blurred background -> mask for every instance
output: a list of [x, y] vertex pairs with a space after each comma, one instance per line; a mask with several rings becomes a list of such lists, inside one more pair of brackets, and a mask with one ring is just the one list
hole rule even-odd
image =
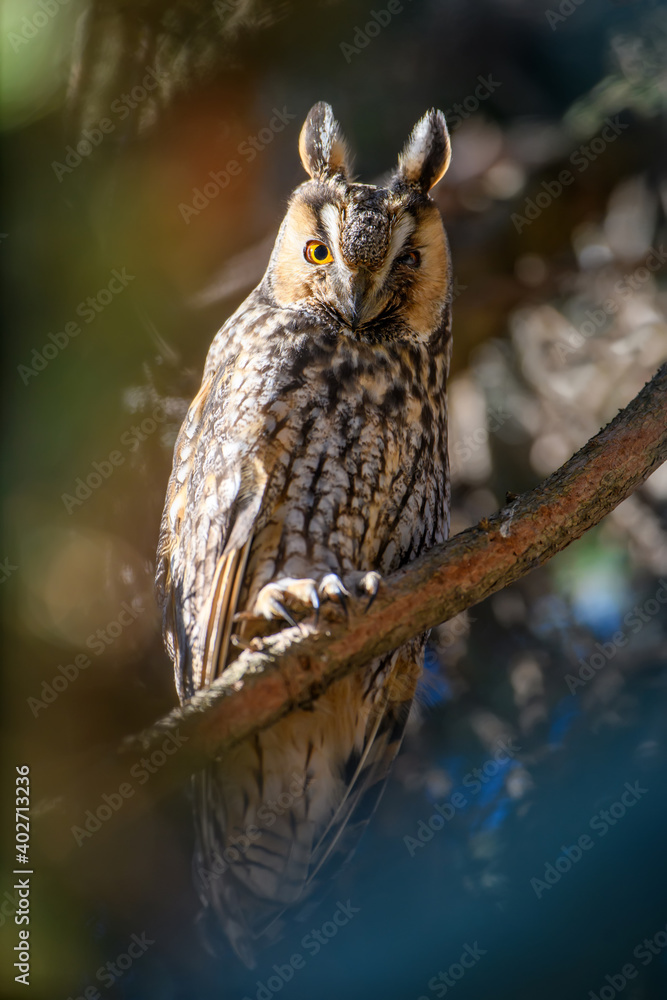
[[[121, 809], [77, 845], [67, 818], [100, 805], [80, 791], [87, 762], [168, 711], [177, 702], [153, 598], [154, 551], [174, 440], [216, 330], [260, 279], [291, 189], [304, 178], [296, 150], [300, 125], [315, 100], [330, 101], [353, 148], [359, 178], [374, 181], [389, 170], [415, 121], [432, 105], [445, 110], [452, 133], [452, 167], [435, 192], [451, 240], [455, 273], [454, 356], [450, 387], [453, 532], [475, 523], [555, 469], [633, 397], [667, 356], [666, 160], [667, 10], [652, 0], [457, 0], [367, 4], [342, 0], [266, 3], [256, 0], [3, 0], [1, 39], [5, 193], [0, 238], [4, 267], [4, 533], [0, 592], [4, 598], [3, 795], [13, 809], [14, 765], [30, 764], [32, 805], [31, 986], [27, 991], [4, 972], [1, 997], [259, 1000], [331, 997], [456, 998], [651, 1000], [667, 997], [667, 794], [667, 467], [598, 526], [548, 565], [433, 633], [421, 698], [384, 798], [352, 863], [302, 923], [293, 922], [252, 973], [202, 949], [190, 872], [192, 836], [185, 788], [130, 817]], [[3, 828], [0, 940], [6, 970], [16, 958], [13, 828]], [[311, 929], [329, 928], [339, 900], [357, 912], [315, 951]], [[578, 858], [566, 850], [585, 834], [593, 845]], [[289, 977], [286, 963], [298, 952], [305, 962]]]

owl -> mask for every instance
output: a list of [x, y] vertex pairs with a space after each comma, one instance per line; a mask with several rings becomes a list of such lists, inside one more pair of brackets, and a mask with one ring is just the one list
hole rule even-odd
[[[385, 187], [353, 182], [346, 148], [330, 106], [320, 102], [310, 110], [299, 136], [299, 154], [308, 178], [294, 190], [263, 280], [215, 335], [208, 354], [202, 381], [177, 438], [160, 533], [156, 578], [166, 645], [174, 664], [178, 693], [183, 702], [218, 678], [249, 640], [317, 615], [322, 605], [363, 611], [387, 575], [447, 538], [449, 521], [446, 383], [450, 353], [451, 273], [449, 248], [440, 213], [428, 193], [449, 167], [450, 143], [443, 113], [431, 109], [416, 125]], [[377, 803], [400, 742], [422, 666], [425, 635], [333, 683], [307, 710], [298, 710], [234, 748], [193, 779], [196, 838], [194, 876], [204, 907], [242, 960], [251, 968], [258, 951], [277, 936], [285, 914], [348, 858]]]

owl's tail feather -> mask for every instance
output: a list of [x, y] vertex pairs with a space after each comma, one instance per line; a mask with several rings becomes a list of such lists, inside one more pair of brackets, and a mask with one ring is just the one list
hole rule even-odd
[[270, 829], [262, 829], [255, 823], [248, 823], [242, 830], [236, 825], [222, 826], [229, 811], [224, 800], [225, 779], [220, 777], [220, 765], [212, 765], [194, 779], [197, 808], [197, 842], [194, 860], [194, 875], [202, 903], [214, 913], [219, 925], [235, 952], [250, 969], [255, 966], [255, 952], [270, 943], [280, 930], [276, 923], [284, 910], [297, 901], [306, 882], [314, 832], [312, 823], [297, 821], [292, 811], [280, 816], [267, 811], [267, 818], [275, 816]]
[[280, 936], [284, 911], [305, 900], [318, 883], [335, 874], [349, 860], [380, 799], [389, 769], [399, 749], [421, 665], [421, 649], [409, 648], [375, 663], [364, 671], [338, 681], [318, 700], [313, 711], [297, 711], [239, 747], [228, 759], [209, 765], [194, 781], [196, 829], [195, 880], [206, 911], [215, 917], [233, 950], [250, 969], [254, 966], [256, 953]]

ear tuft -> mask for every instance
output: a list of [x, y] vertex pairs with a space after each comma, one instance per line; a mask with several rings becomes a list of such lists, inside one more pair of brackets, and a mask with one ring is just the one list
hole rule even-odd
[[299, 143], [300, 158], [307, 173], [314, 179], [322, 179], [339, 175], [347, 180], [349, 171], [346, 145], [341, 135], [339, 125], [335, 119], [330, 105], [324, 102], [319, 102], [312, 107], [305, 121], [300, 134]]
[[451, 146], [444, 115], [441, 111], [432, 109], [423, 116], [414, 128], [399, 158], [399, 162], [394, 184], [398, 186], [405, 185], [418, 188], [425, 194], [443, 177], [449, 165], [451, 154]]

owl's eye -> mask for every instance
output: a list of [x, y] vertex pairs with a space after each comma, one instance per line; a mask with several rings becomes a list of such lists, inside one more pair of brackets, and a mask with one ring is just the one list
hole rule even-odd
[[307, 261], [313, 264], [327, 264], [333, 262], [333, 257], [330, 250], [326, 244], [316, 240], [310, 240], [306, 245], [304, 249], [304, 255]]
[[417, 251], [411, 251], [404, 254], [397, 258], [397, 263], [407, 265], [414, 268], [419, 267], [421, 260], [421, 254]]

